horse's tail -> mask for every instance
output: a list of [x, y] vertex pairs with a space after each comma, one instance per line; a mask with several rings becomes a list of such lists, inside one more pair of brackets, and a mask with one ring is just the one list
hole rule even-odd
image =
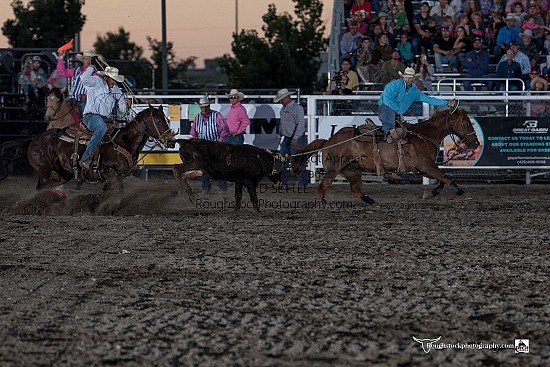
[[296, 172], [300, 171], [306, 164], [308, 159], [314, 154], [318, 151], [323, 148], [328, 140], [326, 139], [318, 139], [313, 141], [307, 145], [296, 149], [296, 150], [293, 154], [291, 165], [293, 171]]
[[5, 142], [0, 144], [0, 181], [4, 180], [8, 176], [10, 169], [10, 165], [14, 165], [16, 163], [22, 163], [30, 167], [30, 164], [28, 160], [27, 153], [28, 148], [32, 140], [31, 138], [27, 139], [23, 139]]

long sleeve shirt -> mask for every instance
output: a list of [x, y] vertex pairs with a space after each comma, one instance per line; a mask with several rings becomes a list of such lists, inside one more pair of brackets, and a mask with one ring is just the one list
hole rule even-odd
[[250, 120], [244, 107], [240, 102], [230, 106], [230, 108], [226, 118], [226, 122], [229, 130], [229, 134], [233, 135], [245, 133], [246, 129], [250, 124]]
[[76, 99], [74, 100], [80, 101], [82, 95], [86, 94], [86, 90], [81, 80], [81, 76], [84, 71], [82, 67], [72, 68], [66, 68], [64, 62], [63, 58], [59, 58], [57, 62], [57, 66], [56, 68], [59, 76], [62, 77], [71, 78], [70, 97]]
[[293, 139], [297, 139], [304, 135], [306, 130], [306, 125], [304, 116], [304, 112], [303, 108], [299, 104], [294, 101], [292, 101], [281, 109], [280, 121], [279, 130], [279, 135], [282, 136]]
[[505, 62], [499, 63], [496, 70], [496, 74], [498, 78], [521, 78], [521, 68], [520, 64], [514, 61], [510, 62], [512, 63]]
[[[111, 89], [108, 85], [98, 74], [92, 75], [96, 70], [90, 66], [84, 72], [81, 77], [83, 83], [86, 89], [88, 98], [84, 111], [84, 114], [92, 113], [100, 115], [105, 118], [116, 113], [125, 114], [127, 109], [121, 89], [116, 84]], [[115, 111], [115, 105], [117, 108]]]
[[476, 52], [474, 49], [465, 55], [463, 62], [464, 66], [468, 69], [468, 75], [475, 76], [479, 76], [479, 77], [488, 75], [489, 59], [489, 53], [484, 50], [480, 50], [480, 52]]
[[444, 100], [428, 96], [418, 89], [414, 83], [407, 89], [404, 79], [399, 79], [387, 84], [379, 100], [378, 104], [387, 106], [400, 114], [404, 114], [415, 101], [420, 101], [441, 107], [445, 106], [449, 103], [445, 100]]
[[190, 130], [190, 134], [193, 138], [197, 138], [212, 141], [224, 142], [228, 134], [228, 128], [225, 119], [219, 111], [210, 110], [207, 116], [200, 112], [195, 118]]
[[357, 32], [355, 36], [350, 32], [343, 34], [342, 39], [340, 45], [340, 51], [341, 55], [345, 55], [345, 54], [353, 52], [359, 48], [361, 47], [361, 41], [363, 37], [363, 35]]
[[[520, 64], [521, 70], [521, 74], [522, 74], [526, 77], [527, 77], [531, 69], [531, 64], [529, 59], [528, 56], [523, 53], [524, 52], [519, 51], [514, 57], [513, 61], [514, 61]], [[501, 63], [505, 63], [507, 59], [505, 54], [503, 55], [499, 61], [498, 65], [497, 63], [497, 68]]]
[[515, 42], [521, 43], [521, 37], [518, 35], [522, 32], [521, 31], [516, 25], [511, 28], [507, 27], [502, 27], [499, 31], [497, 36], [496, 43], [497, 45], [508, 44]]

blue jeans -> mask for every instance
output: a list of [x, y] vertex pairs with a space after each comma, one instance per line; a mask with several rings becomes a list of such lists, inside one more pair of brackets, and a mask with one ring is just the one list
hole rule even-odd
[[456, 55], [449, 56], [443, 55], [439, 53], [434, 53], [434, 57], [437, 71], [441, 70], [443, 66], [441, 65], [444, 63], [449, 63], [453, 71], [457, 70], [457, 59]]
[[[291, 145], [291, 139], [284, 136], [281, 142], [281, 147], [279, 153], [284, 154], [293, 154], [298, 146], [302, 146], [307, 145], [307, 138], [305, 134], [298, 138], [298, 145]], [[309, 180], [307, 169], [304, 169], [298, 173], [298, 187], [304, 187], [308, 184]], [[287, 159], [284, 163], [284, 170], [281, 176], [281, 183], [284, 187], [288, 185], [288, 175], [289, 177], [288, 168], [288, 162]]]
[[22, 85], [22, 90], [25, 95], [28, 95], [30, 92], [31, 89], [34, 92], [35, 96], [35, 98], [38, 98], [38, 95], [39, 91], [37, 86], [33, 85], [25, 84], [26, 85]]
[[396, 112], [392, 109], [387, 106], [383, 105], [380, 106], [379, 114], [379, 118], [382, 124], [382, 128], [385, 133], [388, 133], [391, 129], [395, 128], [395, 126]]
[[83, 114], [84, 109], [86, 105], [86, 100], [81, 100], [76, 103], [78, 104], [76, 104], [79, 109], [81, 114]]
[[94, 151], [97, 146], [101, 141], [107, 129], [106, 123], [100, 115], [94, 114], [85, 114], [83, 121], [86, 126], [88, 130], [93, 131], [92, 137], [82, 157], [81, 161], [91, 160], [91, 155]]
[[[473, 91], [473, 87], [472, 87], [471, 83], [476, 81], [467, 80], [463, 80], [463, 86], [465, 91]], [[489, 75], [475, 76], [470, 74], [466, 74], [465, 78], [479, 79], [486, 78], [490, 78], [490, 76]], [[491, 81], [485, 81], [488, 91], [492, 90], [492, 85], [493, 85]]]
[[225, 141], [225, 143], [236, 144], [244, 144], [244, 134], [239, 134], [234, 136], [228, 135]]

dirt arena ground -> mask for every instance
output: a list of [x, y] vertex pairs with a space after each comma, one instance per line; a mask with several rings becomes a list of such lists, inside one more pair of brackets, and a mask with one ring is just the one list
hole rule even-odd
[[[178, 195], [174, 180], [127, 178], [125, 192], [112, 196], [101, 194], [99, 185], [85, 185], [80, 192], [67, 192], [65, 198], [50, 191], [35, 194], [33, 180], [25, 177], [11, 177], [0, 183], [0, 366], [490, 366], [550, 366], [549, 185], [462, 185], [470, 199], [456, 198], [448, 188], [436, 199], [422, 200], [422, 185], [365, 184], [366, 192], [378, 202], [370, 207], [350, 196], [347, 185], [336, 185], [329, 192], [333, 207], [320, 210], [315, 191], [279, 193], [263, 186], [261, 215], [247, 207], [237, 214], [230, 208], [233, 199], [216, 193], [193, 204]], [[529, 340], [529, 353], [514, 353], [515, 339]], [[427, 354], [414, 339], [440, 339]]]

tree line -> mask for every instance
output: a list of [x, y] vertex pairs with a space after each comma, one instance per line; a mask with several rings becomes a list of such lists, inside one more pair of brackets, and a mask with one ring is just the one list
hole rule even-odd
[[[262, 35], [253, 30], [241, 30], [239, 34], [233, 34], [231, 48], [233, 55], [225, 54], [215, 60], [227, 78], [229, 85], [244, 89], [248, 88], [261, 89], [291, 87], [298, 87], [308, 93], [323, 89], [317, 75], [321, 64], [320, 53], [327, 48], [328, 40], [323, 37], [325, 30], [321, 17], [323, 6], [320, 0], [294, 0], [294, 17], [288, 13], [278, 14], [274, 4], [270, 4], [266, 13], [263, 17]], [[4, 21], [2, 32], [7, 38], [10, 45], [15, 48], [48, 48], [57, 47], [67, 42], [83, 29], [87, 17], [81, 13], [85, 4], [85, 0], [29, 0], [26, 6], [22, 0], [14, 0], [11, 4], [15, 18]], [[122, 74], [132, 76], [136, 81], [136, 88], [149, 88], [152, 84], [151, 67], [155, 69], [155, 85], [162, 85], [162, 54], [161, 41], [148, 36], [146, 38], [151, 55], [150, 59], [145, 58], [143, 48], [130, 40], [130, 34], [121, 25], [117, 30], [98, 37], [93, 45], [95, 53], [107, 60], [119, 61], [111, 66], [117, 66]], [[196, 56], [190, 56], [184, 59], [178, 58], [173, 49], [173, 42], [167, 41], [167, 57], [169, 88], [173, 89], [186, 88], [203, 88], [189, 77], [188, 71], [195, 67]]]

